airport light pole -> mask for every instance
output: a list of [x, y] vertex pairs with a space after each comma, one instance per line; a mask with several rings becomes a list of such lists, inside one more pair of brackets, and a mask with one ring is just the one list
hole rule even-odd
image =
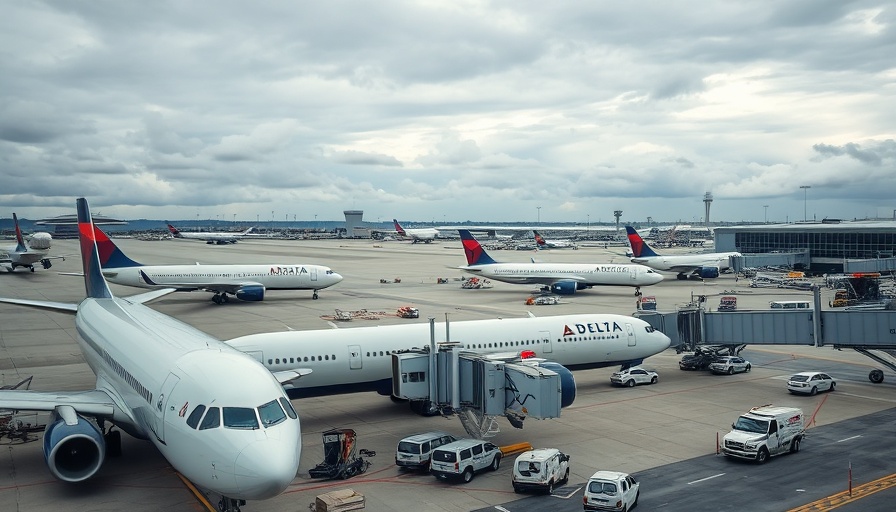
[[541, 224], [540, 223], [540, 211], [542, 207], [541, 206], [537, 206], [537, 225]]
[[804, 222], [807, 221], [807, 190], [812, 187], [811, 186], [805, 185], [799, 187], [804, 190]]
[[768, 224], [767, 223], [767, 209], [769, 205], [763, 205], [764, 211], [764, 223]]

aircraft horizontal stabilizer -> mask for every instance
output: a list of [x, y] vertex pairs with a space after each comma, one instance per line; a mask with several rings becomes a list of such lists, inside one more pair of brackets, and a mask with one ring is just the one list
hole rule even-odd
[[73, 314], [77, 313], [78, 306], [77, 304], [46, 301], [28, 300], [24, 299], [0, 298], [0, 302], [15, 304], [42, 309], [63, 312]]

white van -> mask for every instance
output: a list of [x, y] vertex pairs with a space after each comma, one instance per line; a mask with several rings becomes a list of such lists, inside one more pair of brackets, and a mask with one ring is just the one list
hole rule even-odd
[[631, 476], [625, 473], [613, 471], [598, 471], [591, 476], [585, 488], [583, 498], [584, 511], [628, 511], [635, 507], [639, 498], [640, 484]]
[[456, 438], [450, 434], [440, 431], [434, 431], [413, 435], [405, 438], [399, 441], [397, 446], [395, 460], [396, 465], [401, 468], [417, 469], [421, 469], [425, 470], [429, 469], [431, 455], [433, 450], [439, 447], [450, 443], [456, 441]]
[[475, 473], [486, 469], [497, 470], [500, 464], [502, 453], [496, 445], [486, 441], [474, 439], [462, 439], [437, 448], [432, 452], [430, 470], [436, 478], [446, 479], [459, 477], [465, 484], [472, 480]]
[[723, 437], [722, 453], [727, 456], [753, 460], [761, 464], [767, 461], [769, 457], [787, 453], [795, 453], [799, 451], [802, 438], [805, 434], [804, 415], [800, 408], [767, 406], [753, 407], [748, 413], [740, 416], [732, 426], [732, 430]]
[[524, 452], [517, 457], [514, 463], [512, 478], [513, 490], [518, 493], [528, 490], [540, 490], [552, 495], [555, 485], [565, 484], [569, 477], [569, 456], [554, 448], [542, 448]]

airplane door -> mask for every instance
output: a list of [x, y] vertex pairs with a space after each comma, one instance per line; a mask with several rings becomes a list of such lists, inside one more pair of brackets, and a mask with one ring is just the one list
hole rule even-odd
[[159, 396], [156, 403], [156, 415], [158, 419], [156, 426], [155, 432], [160, 441], [164, 442], [165, 438], [164, 433], [164, 426], [167, 415], [172, 415], [177, 413], [173, 404], [169, 405], [171, 395], [180, 378], [171, 372], [164, 382]]
[[245, 353], [251, 356], [249, 357], [251, 357], [259, 362], [264, 363], [263, 356], [263, 352], [261, 351], [249, 351]]
[[352, 345], [348, 347], [349, 351], [350, 369], [355, 370], [359, 370], [363, 368], [363, 363], [361, 351], [361, 347], [358, 345]]
[[316, 282], [318, 279], [318, 273], [316, 268], [311, 268], [310, 273], [310, 278], [312, 282]]
[[544, 353], [551, 353], [552, 351], [551, 337], [549, 331], [540, 331], [539, 334]]
[[631, 346], [636, 346], [636, 338], [633, 326], [629, 323], [625, 323], [628, 342], [628, 346], [633, 347]]

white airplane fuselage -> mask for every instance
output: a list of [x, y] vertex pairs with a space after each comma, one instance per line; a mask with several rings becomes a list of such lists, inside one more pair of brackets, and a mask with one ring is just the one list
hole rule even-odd
[[[297, 468], [301, 449], [299, 420], [289, 418], [277, 424], [253, 429], [217, 427], [200, 431], [186, 425], [186, 415], [200, 404], [252, 410], [284, 396], [281, 385], [262, 365], [218, 340], [192, 327], [144, 306], [130, 303], [125, 299], [86, 299], [80, 304], [76, 322], [80, 345], [88, 364], [97, 375], [97, 389], [103, 390], [116, 401], [113, 421], [131, 435], [149, 439], [172, 465], [195, 484], [229, 497], [244, 499], [266, 499], [279, 494], [294, 477], [290, 468]], [[254, 453], [251, 459], [244, 453]]]
[[[270, 290], [309, 289], [318, 290], [337, 284], [342, 280], [342, 276], [325, 266], [313, 265], [152, 265], [103, 269], [103, 275], [110, 282], [123, 285], [146, 288], [173, 287], [202, 284], [211, 285], [257, 283]], [[148, 283], [141, 273], [149, 277], [152, 284]]]
[[[252, 356], [273, 372], [310, 368], [311, 373], [298, 379], [292, 386], [300, 396], [314, 396], [357, 391], [374, 390], [387, 395], [391, 390], [392, 362], [391, 354], [396, 351], [430, 346], [430, 327], [428, 323], [403, 325], [254, 334], [225, 341], [229, 345]], [[461, 342], [466, 349], [480, 353], [514, 353], [529, 349], [539, 356], [559, 363], [571, 369], [585, 369], [640, 361], [670, 347], [670, 339], [642, 320], [622, 315], [600, 314], [585, 314], [548, 317], [463, 321], [449, 322], [450, 341]], [[443, 324], [435, 324], [436, 342], [447, 341]]]
[[587, 285], [614, 286], [647, 286], [661, 282], [663, 277], [652, 269], [643, 265], [627, 264], [588, 264], [566, 263], [490, 263], [492, 264], [470, 265], [461, 269], [479, 276], [499, 281], [520, 284], [542, 284], [561, 281], [576, 281]]
[[656, 270], [665, 271], [682, 271], [691, 270], [703, 267], [717, 267], [721, 270], [725, 270], [729, 268], [729, 258], [732, 256], [742, 256], [737, 252], [727, 252], [723, 253], [709, 253], [677, 255], [663, 255], [646, 257], [644, 256], [630, 259], [632, 262], [650, 267]]

